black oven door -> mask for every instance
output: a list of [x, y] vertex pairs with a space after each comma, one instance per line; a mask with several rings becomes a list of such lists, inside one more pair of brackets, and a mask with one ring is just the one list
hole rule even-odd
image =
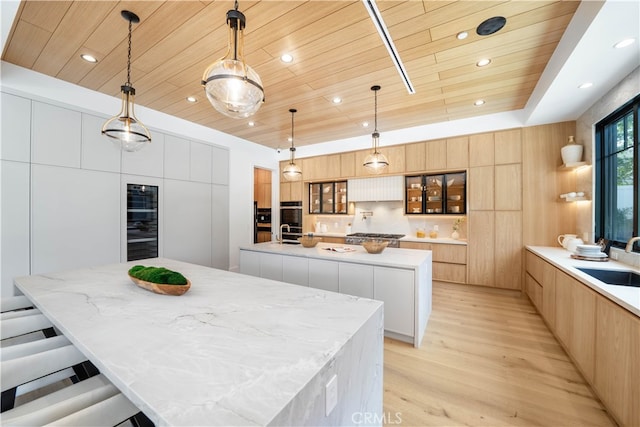
[[302, 201], [298, 202], [281, 202], [280, 217], [280, 224], [287, 224], [291, 227], [302, 228]]

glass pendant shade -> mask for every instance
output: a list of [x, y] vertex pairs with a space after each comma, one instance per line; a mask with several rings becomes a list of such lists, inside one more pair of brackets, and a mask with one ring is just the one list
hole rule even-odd
[[126, 10], [121, 10], [121, 16], [128, 21], [128, 45], [127, 68], [127, 80], [125, 84], [121, 86], [121, 93], [122, 101], [121, 110], [118, 114], [107, 121], [102, 128], [102, 134], [110, 138], [121, 149], [129, 152], [138, 151], [151, 141], [151, 136], [149, 130], [135, 117], [134, 110], [134, 106], [135, 90], [130, 82], [131, 62], [131, 46], [132, 24], [140, 21], [138, 16], [134, 13]]
[[245, 16], [237, 10], [238, 6], [236, 1], [236, 9], [227, 11], [227, 23], [229, 27], [228, 49], [224, 57], [216, 61], [205, 70], [202, 80], [206, 95], [213, 107], [218, 111], [228, 117], [240, 119], [249, 117], [256, 113], [264, 101], [264, 92], [261, 80], [257, 73], [245, 63], [243, 55], [243, 30], [245, 26]]
[[300, 167], [295, 164], [295, 152], [296, 150], [294, 144], [294, 114], [298, 111], [295, 109], [288, 109], [291, 114], [291, 146], [289, 150], [290, 152], [290, 162], [283, 169], [282, 173], [285, 180], [290, 181], [296, 181], [302, 179], [302, 172]]
[[134, 110], [134, 105], [135, 89], [128, 85], [121, 86], [122, 96], [122, 105], [120, 113], [107, 121], [103, 126], [102, 133], [113, 140], [112, 142], [122, 149], [131, 152], [140, 150], [146, 144], [151, 142], [151, 137], [147, 128], [135, 117]]
[[369, 174], [380, 174], [389, 166], [389, 162], [385, 155], [378, 151], [379, 143], [379, 137], [380, 135], [377, 129], [377, 91], [380, 90], [380, 86], [374, 84], [371, 88], [375, 95], [375, 128], [372, 137], [373, 152], [366, 157], [363, 164]]
[[302, 172], [300, 167], [291, 161], [290, 163], [286, 165], [283, 169], [283, 175], [286, 181], [295, 181], [300, 180], [302, 176]]

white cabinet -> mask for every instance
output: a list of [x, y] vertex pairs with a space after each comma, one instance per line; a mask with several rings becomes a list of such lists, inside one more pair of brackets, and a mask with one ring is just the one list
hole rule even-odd
[[283, 267], [283, 281], [289, 283], [304, 286], [309, 286], [309, 266], [308, 258], [288, 256], [283, 259], [282, 269]]
[[31, 129], [32, 143], [31, 159], [33, 163], [79, 168], [81, 153], [81, 113], [60, 107], [34, 101], [32, 107], [32, 125]]
[[31, 213], [32, 217], [31, 250], [32, 255], [31, 274], [39, 274], [54, 271], [61, 271], [120, 262], [120, 204], [115, 201], [120, 200], [120, 174], [32, 164], [32, 199]]
[[283, 275], [283, 256], [278, 254], [260, 253], [260, 277], [280, 281], [282, 281]]
[[121, 150], [114, 144], [112, 139], [102, 134], [101, 129], [106, 119], [87, 114], [82, 114], [82, 135], [81, 168], [88, 169], [112, 172], [120, 172], [120, 156]]
[[164, 140], [164, 178], [183, 180], [189, 180], [190, 174], [190, 141], [185, 139], [169, 135], [165, 135]]
[[339, 292], [339, 276], [338, 272], [339, 266], [337, 262], [314, 259], [309, 259], [309, 286], [315, 288], [335, 292]]
[[212, 247], [211, 252], [212, 256], [211, 265], [212, 267], [225, 270], [229, 270], [229, 186], [215, 185], [211, 186], [212, 215], [211, 236], [211, 243]]
[[373, 275], [374, 267], [369, 265], [345, 263], [339, 263], [339, 292], [342, 293], [361, 297], [373, 299], [374, 295], [374, 284]]
[[200, 182], [211, 183], [212, 179], [212, 148], [208, 145], [191, 141], [190, 146], [191, 146], [190, 155], [190, 180]]
[[211, 266], [211, 195], [210, 185], [199, 183], [170, 180], [164, 180], [165, 184], [164, 193], [165, 202], [160, 201], [164, 209], [164, 257], [206, 266]]
[[229, 150], [227, 149], [216, 147], [212, 147], [212, 183], [216, 184], [229, 185]]
[[164, 134], [157, 132], [151, 131], [152, 142], [146, 144], [140, 151], [134, 152], [121, 151], [122, 161], [122, 172], [128, 174], [162, 178], [164, 173]]
[[0, 110], [1, 114], [1, 121], [2, 125], [0, 131], [0, 158], [4, 160], [10, 160], [24, 162], [30, 162], [31, 131], [30, 127], [31, 121], [31, 100], [4, 93], [2, 93], [0, 100], [2, 107]]
[[1, 225], [2, 245], [0, 263], [1, 280], [0, 284], [0, 294], [2, 298], [14, 295], [13, 277], [29, 275], [29, 245], [30, 231], [29, 227], [30, 173], [30, 167], [28, 163], [1, 160], [0, 192]]
[[260, 259], [261, 253], [257, 252], [241, 250], [240, 253], [240, 273], [257, 277], [260, 277]]
[[374, 299], [384, 302], [385, 330], [408, 336], [414, 336], [414, 271], [375, 266], [374, 269]]

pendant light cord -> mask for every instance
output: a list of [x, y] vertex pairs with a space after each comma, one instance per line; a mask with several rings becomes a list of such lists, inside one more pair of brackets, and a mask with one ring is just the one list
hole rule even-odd
[[374, 90], [374, 113], [375, 111], [374, 118], [374, 132], [378, 132], [377, 127], [377, 91], [379, 90]]
[[132, 36], [132, 21], [133, 20], [129, 19], [129, 23], [128, 44], [128, 48], [127, 69], [127, 86], [131, 86], [130, 77], [130, 68], [131, 58]]
[[294, 144], [294, 115], [296, 111], [295, 109], [290, 109], [291, 115], [292, 116], [291, 121], [292, 122], [291, 127], [291, 138], [290, 159], [290, 164], [293, 164], [294, 162], [295, 149]]

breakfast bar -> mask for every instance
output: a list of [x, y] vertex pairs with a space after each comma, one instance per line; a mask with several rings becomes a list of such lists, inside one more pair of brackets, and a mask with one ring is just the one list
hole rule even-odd
[[[352, 425], [354, 414], [375, 414], [382, 420], [383, 311], [380, 302], [199, 266], [169, 259], [155, 258], [146, 260], [57, 273], [17, 277], [14, 283], [42, 312], [120, 391], [158, 426], [249, 425]], [[127, 275], [127, 270], [136, 264], [162, 266], [181, 273], [191, 281], [191, 288], [182, 296], [160, 295], [136, 286]]]

